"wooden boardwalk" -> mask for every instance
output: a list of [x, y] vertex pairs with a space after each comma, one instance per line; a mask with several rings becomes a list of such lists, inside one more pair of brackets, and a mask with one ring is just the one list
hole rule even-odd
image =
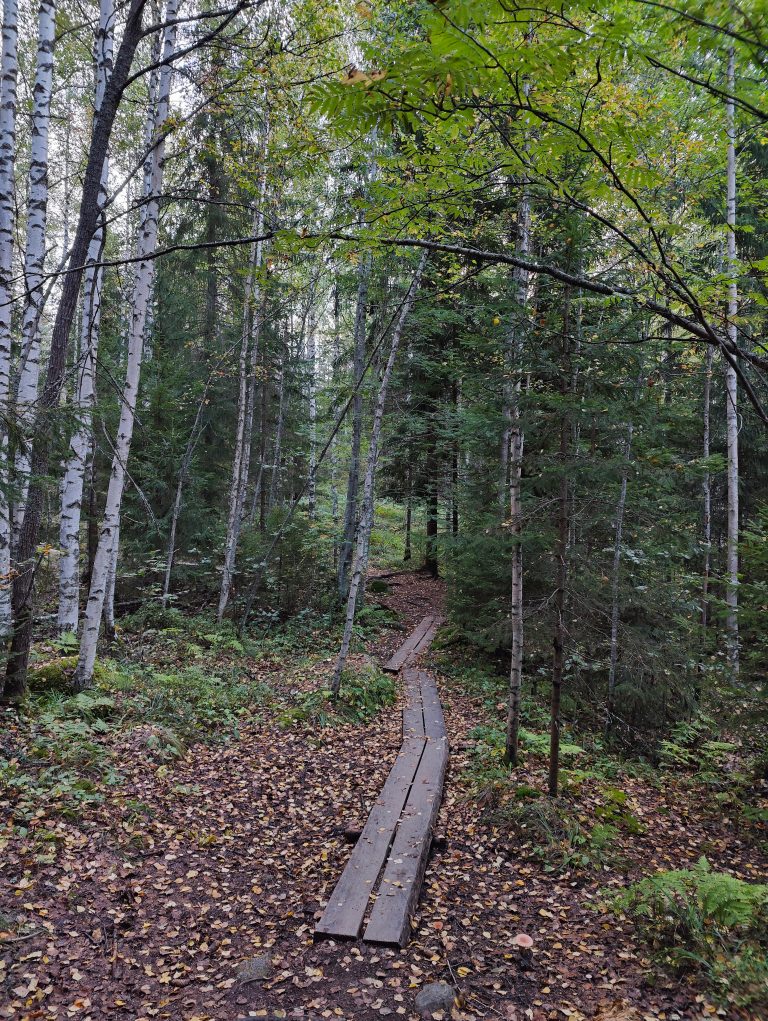
[[372, 943], [403, 946], [409, 941], [411, 917], [417, 904], [441, 799], [448, 758], [448, 745], [441, 703], [434, 678], [410, 665], [416, 656], [428, 647], [440, 623], [439, 617], [425, 617], [385, 666], [390, 672], [402, 672], [405, 694], [403, 714], [403, 742], [395, 762], [315, 930], [315, 939], [362, 939]]

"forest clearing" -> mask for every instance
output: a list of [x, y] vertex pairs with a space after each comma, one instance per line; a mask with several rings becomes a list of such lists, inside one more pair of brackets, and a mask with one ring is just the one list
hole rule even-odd
[[223, 0], [2, 0], [0, 114], [0, 1019], [238, 1021], [252, 1018], [558, 1021], [768, 1021], [768, 205], [768, 8], [764, 0], [586, 0], [528, 5], [511, 0]]

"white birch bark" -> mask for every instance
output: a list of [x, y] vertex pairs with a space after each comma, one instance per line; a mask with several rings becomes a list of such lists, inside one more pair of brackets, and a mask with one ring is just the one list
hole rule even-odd
[[398, 350], [404, 325], [413, 307], [427, 259], [426, 251], [421, 258], [402, 306], [393, 334], [388, 358], [384, 369], [375, 407], [363, 489], [363, 495], [355, 554], [351, 570], [346, 609], [345, 624], [342, 642], [334, 672], [331, 688], [334, 699], [339, 695], [342, 673], [348, 656], [360, 588], [367, 569], [370, 538], [374, 517], [374, 488], [381, 429], [389, 384]]
[[[522, 500], [521, 482], [524, 445], [524, 432], [520, 418], [521, 368], [528, 297], [528, 273], [523, 270], [514, 270], [513, 275], [513, 288], [516, 310], [507, 343], [507, 381], [505, 397], [505, 418], [508, 423], [505, 433], [508, 467], [504, 473], [509, 475], [509, 498], [510, 528], [513, 544], [511, 563], [511, 620], [512, 642], [508, 694], [505, 747], [505, 761], [511, 765], [518, 765], [518, 756], [524, 639], [523, 599]], [[529, 190], [524, 182], [518, 206], [516, 247], [521, 256], [526, 257], [530, 252], [530, 230], [531, 212]]]
[[[245, 500], [250, 470], [250, 456], [254, 418], [256, 372], [263, 311], [259, 276], [263, 259], [263, 242], [257, 241], [252, 245], [248, 275], [246, 280], [242, 335], [239, 359], [239, 383], [238, 414], [229, 501], [229, 508], [221, 586], [216, 619], [220, 624], [229, 601], [236, 565], [237, 550], [244, 514]], [[254, 217], [254, 233], [257, 238], [263, 233], [266, 175], [262, 174], [257, 205]]]
[[[158, 227], [159, 197], [162, 190], [165, 144], [161, 139], [150, 156], [149, 193], [144, 208], [137, 249], [140, 260], [137, 264], [130, 326], [126, 375], [109, 485], [86, 609], [78, 663], [73, 680], [76, 690], [88, 687], [92, 681], [102, 613], [108, 588], [110, 564], [117, 541], [126, 470], [131, 445], [140, 377], [145, 331], [154, 278], [154, 261], [151, 257], [156, 248]], [[177, 0], [168, 0], [165, 13], [166, 27], [163, 34], [162, 57], [165, 62], [160, 70], [156, 108], [150, 101], [149, 114], [156, 134], [168, 118], [172, 70], [169, 61], [175, 49]]]
[[18, 52], [17, 0], [3, 0], [2, 53], [0, 60], [0, 426], [2, 430], [0, 437], [0, 637], [8, 636], [12, 625], [11, 598], [11, 542], [10, 481], [8, 467], [8, 440], [6, 428], [9, 410], [12, 339], [11, 333], [13, 240], [15, 213], [14, 173], [15, 165]]
[[[727, 488], [726, 623], [728, 660], [734, 673], [738, 674], [739, 664], [738, 586], [739, 556], [739, 452], [738, 429], [738, 392], [736, 370], [731, 364], [725, 364], [726, 396], [727, 470]], [[735, 107], [733, 100], [729, 99], [726, 106], [726, 126], [728, 142], [727, 163], [727, 255], [729, 278], [727, 335], [733, 349], [738, 344], [738, 332], [735, 320], [738, 310], [736, 223], [736, 140]], [[728, 57], [728, 93], [733, 96], [735, 84], [735, 50], [730, 46]]]
[[43, 275], [46, 250], [46, 234], [48, 195], [48, 161], [50, 116], [53, 70], [53, 54], [55, 34], [55, 0], [41, 0], [38, 23], [38, 46], [34, 89], [27, 207], [28, 211], [24, 274], [26, 294], [22, 319], [21, 346], [21, 359], [16, 397], [17, 418], [22, 434], [15, 465], [18, 494], [13, 517], [13, 539], [17, 539], [23, 516], [29, 482], [30, 462], [27, 434], [33, 422], [39, 384], [41, 345], [41, 315], [44, 302]]
[[[92, 419], [95, 396], [95, 378], [100, 328], [103, 270], [96, 265], [100, 260], [105, 238], [104, 224], [100, 222], [90, 242], [83, 286], [83, 300], [76, 382], [75, 406], [77, 421], [70, 443], [61, 486], [59, 588], [58, 627], [61, 632], [78, 632], [80, 582], [80, 538], [84, 484], [93, 450]], [[101, 0], [99, 21], [94, 50], [96, 68], [95, 111], [99, 110], [106, 85], [112, 67], [114, 30], [114, 0]], [[109, 161], [107, 157], [102, 166], [100, 204], [106, 200], [109, 174]]]

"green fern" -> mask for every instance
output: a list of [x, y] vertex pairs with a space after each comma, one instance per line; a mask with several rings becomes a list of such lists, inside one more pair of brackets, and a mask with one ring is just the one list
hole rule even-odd
[[764, 947], [768, 936], [768, 885], [745, 882], [727, 873], [713, 872], [707, 859], [702, 857], [692, 869], [656, 873], [634, 884], [613, 901], [614, 909], [630, 914], [639, 922], [641, 928], [672, 965], [700, 968], [707, 974], [724, 1002], [746, 1005], [757, 1002], [768, 983], [768, 961]]

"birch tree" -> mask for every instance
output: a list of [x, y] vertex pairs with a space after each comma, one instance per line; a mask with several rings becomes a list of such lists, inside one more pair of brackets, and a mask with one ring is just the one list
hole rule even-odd
[[159, 200], [162, 189], [165, 147], [161, 130], [168, 117], [171, 80], [171, 59], [175, 48], [177, 0], [168, 0], [166, 7], [166, 26], [164, 31], [156, 106], [150, 98], [147, 120], [154, 125], [154, 133], [159, 139], [151, 152], [148, 185], [137, 247], [138, 258], [129, 331], [125, 385], [122, 392], [120, 416], [105, 507], [86, 608], [78, 664], [72, 681], [77, 691], [91, 685], [102, 613], [108, 586], [111, 562], [116, 549], [124, 485], [133, 432], [148, 311], [152, 295], [154, 275], [154, 254], [157, 243]]
[[34, 406], [37, 398], [40, 372], [41, 338], [41, 318], [44, 300], [43, 275], [46, 250], [46, 233], [48, 198], [48, 159], [50, 114], [54, 59], [53, 54], [55, 34], [55, 5], [53, 0], [41, 0], [38, 21], [38, 40], [31, 129], [31, 142], [27, 205], [27, 231], [24, 270], [25, 299], [21, 335], [21, 360], [16, 398], [17, 422], [22, 434], [15, 462], [17, 497], [14, 509], [14, 539], [17, 539], [23, 515], [29, 481], [30, 461], [27, 433], [34, 419]]
[[[725, 366], [726, 396], [727, 477], [726, 625], [729, 662], [734, 673], [738, 673], [739, 665], [738, 585], [739, 581], [739, 469], [738, 382], [736, 368], [728, 361]], [[735, 103], [730, 97], [726, 104], [727, 159], [727, 257], [729, 278], [727, 308], [727, 337], [733, 349], [738, 346], [738, 328], [736, 322], [738, 307], [736, 224], [736, 138]], [[728, 53], [728, 92], [732, 98], [735, 88], [735, 48], [731, 46]]]
[[143, 34], [142, 25], [145, 0], [130, 0], [122, 39], [112, 72], [107, 82], [102, 103], [94, 122], [83, 179], [83, 186], [77, 227], [69, 256], [69, 271], [64, 277], [53, 327], [45, 383], [39, 400], [30, 459], [30, 483], [17, 551], [18, 569], [14, 572], [12, 594], [14, 626], [4, 688], [4, 698], [16, 699], [23, 695], [32, 636], [32, 619], [34, 596], [35, 564], [33, 556], [39, 534], [44, 503], [42, 481], [49, 464], [50, 448], [47, 418], [58, 403], [64, 379], [69, 336], [75, 316], [85, 260], [99, 215], [98, 199], [101, 187], [101, 176], [118, 108], [128, 81], [135, 53]]
[[[249, 269], [246, 281], [241, 344], [239, 358], [239, 382], [238, 413], [230, 490], [227, 529], [222, 577], [217, 614], [217, 619], [220, 624], [229, 601], [235, 571], [237, 550], [244, 514], [249, 475], [255, 401], [256, 374], [263, 309], [260, 276], [263, 258], [263, 241], [257, 240], [251, 247]], [[254, 235], [258, 238], [263, 232], [266, 189], [266, 176], [262, 174], [258, 200], [254, 218]]]
[[[338, 589], [341, 599], [347, 598], [349, 575], [357, 524], [357, 509], [360, 467], [360, 451], [362, 432], [362, 393], [356, 389], [352, 407], [352, 431], [350, 457], [342, 536], [339, 552], [338, 575]], [[368, 297], [368, 288], [371, 266], [371, 256], [366, 252], [360, 259], [358, 267], [358, 281], [354, 330], [353, 380], [358, 380], [361, 376], [365, 359], [366, 309]]]
[[[59, 538], [60, 543], [58, 626], [60, 632], [78, 632], [80, 582], [80, 538], [84, 484], [93, 450], [92, 420], [95, 397], [95, 378], [100, 329], [103, 270], [99, 264], [105, 240], [105, 227], [102, 216], [89, 246], [84, 280], [82, 318], [76, 380], [75, 408], [77, 421], [70, 443], [62, 481]], [[98, 114], [113, 62], [114, 0], [100, 0], [100, 14], [94, 49], [96, 76], [94, 108]], [[109, 175], [109, 160], [107, 156], [102, 166], [99, 202], [102, 207], [106, 203]]]
[[18, 64], [17, 0], [3, 0], [2, 53], [0, 60], [0, 636], [5, 637], [10, 632], [12, 621], [10, 583], [11, 577], [11, 540], [10, 481], [8, 469], [8, 431], [12, 344], [13, 246], [15, 211], [14, 183], [16, 136], [16, 91]]
[[393, 334], [387, 361], [383, 372], [375, 407], [363, 489], [363, 494], [358, 532], [347, 597], [345, 623], [341, 646], [334, 671], [331, 688], [333, 698], [338, 698], [342, 675], [349, 651], [359, 593], [367, 570], [370, 537], [374, 519], [374, 488], [382, 423], [389, 385], [399, 347], [403, 329], [413, 307], [427, 259], [427, 254], [423, 253], [402, 305]]

